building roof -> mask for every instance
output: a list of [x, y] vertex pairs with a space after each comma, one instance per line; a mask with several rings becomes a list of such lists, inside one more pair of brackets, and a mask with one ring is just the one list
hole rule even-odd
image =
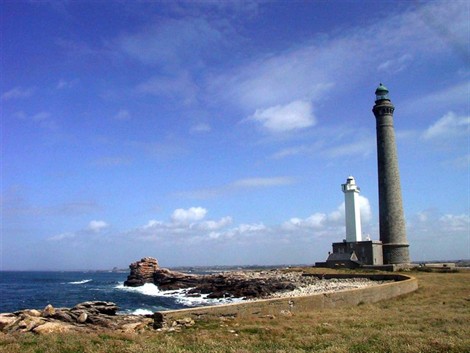
[[331, 253], [328, 257], [326, 261], [329, 262], [329, 261], [333, 261], [337, 262], [338, 261], [349, 261], [358, 262], [358, 259], [354, 251], [351, 253]]
[[375, 92], [376, 95], [384, 95], [390, 92], [389, 91], [381, 82]]

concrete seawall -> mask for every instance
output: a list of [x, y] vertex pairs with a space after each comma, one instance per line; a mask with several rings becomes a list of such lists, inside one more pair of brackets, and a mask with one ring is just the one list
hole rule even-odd
[[170, 326], [176, 320], [189, 317], [194, 320], [206, 318], [233, 317], [246, 317], [274, 315], [288, 315], [303, 312], [314, 311], [326, 308], [339, 308], [353, 306], [366, 303], [373, 303], [392, 298], [412, 292], [418, 289], [418, 282], [416, 278], [410, 276], [398, 274], [335, 274], [327, 275], [313, 275], [324, 279], [337, 278], [368, 278], [372, 280], [386, 280], [395, 281], [375, 286], [303, 296], [285, 298], [265, 299], [230, 304], [156, 312], [154, 316], [155, 328]]

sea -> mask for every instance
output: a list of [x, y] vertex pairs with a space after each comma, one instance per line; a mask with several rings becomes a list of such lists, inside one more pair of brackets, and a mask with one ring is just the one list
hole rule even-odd
[[156, 311], [186, 308], [227, 303], [241, 300], [228, 298], [224, 299], [209, 299], [204, 296], [198, 297], [187, 297], [184, 290], [163, 291], [153, 284], [148, 283], [140, 287], [124, 287], [128, 273], [121, 272], [11, 272], [5, 271], [0, 273], [0, 313], [13, 312], [25, 309], [42, 309], [49, 304], [56, 308], [65, 307], [70, 308], [81, 302], [90, 301], [106, 301], [116, 303], [120, 309], [117, 314], [133, 314], [142, 315], [151, 314]]

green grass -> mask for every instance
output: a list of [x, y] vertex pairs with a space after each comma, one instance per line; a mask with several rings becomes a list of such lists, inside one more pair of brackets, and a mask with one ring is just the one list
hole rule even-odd
[[470, 270], [456, 273], [439, 273], [415, 272], [410, 274], [418, 278], [420, 288], [415, 292], [402, 297], [373, 304], [364, 303], [355, 307], [339, 309], [327, 309], [299, 314], [289, 317], [259, 318], [224, 320], [198, 321], [195, 326], [171, 333], [151, 331], [140, 334], [106, 333], [35, 336], [31, 334], [0, 335], [0, 351], [7, 353], [66, 353], [100, 353], [104, 352], [117, 353], [135, 352], [150, 353], [246, 353], [253, 352], [280, 353], [320, 352], [325, 353], [378, 353], [382, 352], [429, 353], [470, 352]]

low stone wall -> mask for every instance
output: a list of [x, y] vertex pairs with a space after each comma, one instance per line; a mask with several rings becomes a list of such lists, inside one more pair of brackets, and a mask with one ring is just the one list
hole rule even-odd
[[380, 285], [349, 290], [295, 297], [257, 300], [230, 304], [158, 312], [154, 313], [154, 327], [158, 328], [171, 326], [173, 322], [186, 318], [190, 318], [194, 320], [205, 318], [234, 317], [241, 317], [289, 315], [297, 313], [319, 310], [325, 308], [339, 308], [353, 306], [364, 303], [373, 303], [406, 294], [417, 290], [418, 282], [416, 278], [410, 276], [398, 274], [336, 274], [332, 275], [318, 275], [322, 278], [368, 278], [372, 280], [388, 280], [395, 281]]

